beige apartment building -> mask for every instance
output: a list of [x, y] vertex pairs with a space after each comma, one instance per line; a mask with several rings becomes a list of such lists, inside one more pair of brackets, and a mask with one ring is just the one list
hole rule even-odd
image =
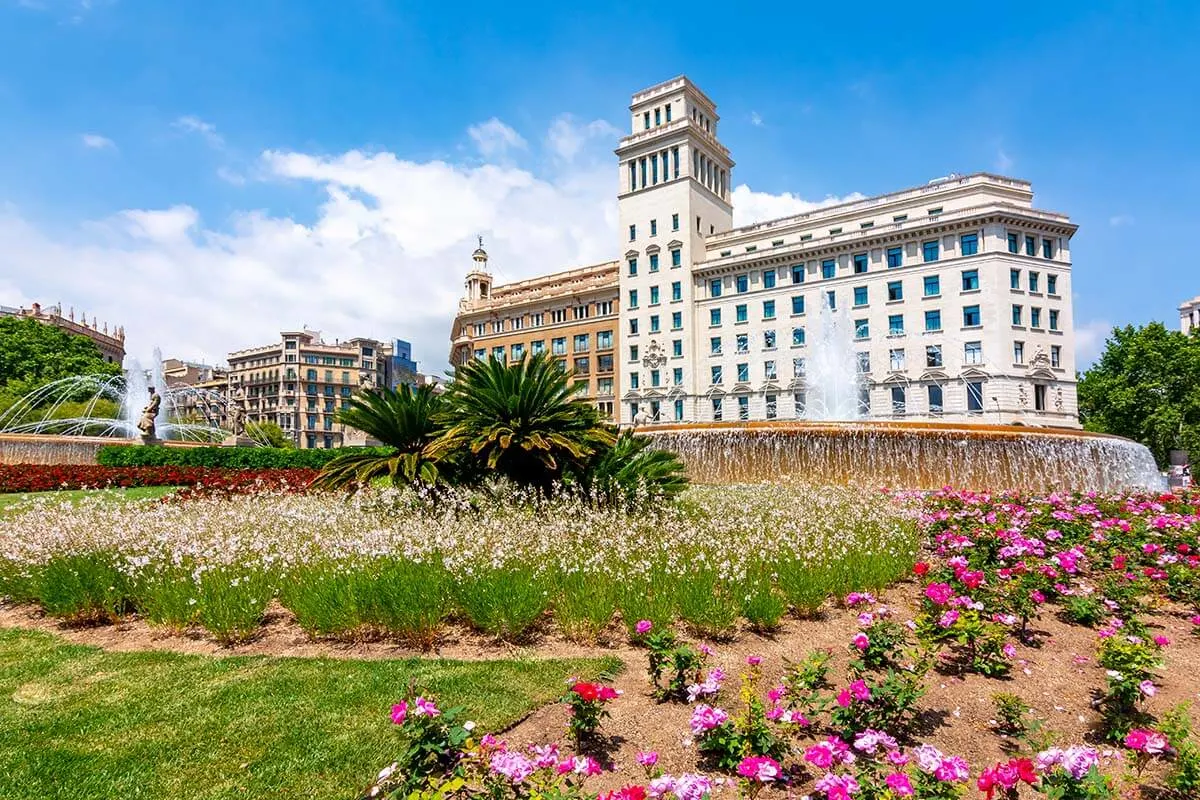
[[503, 361], [518, 361], [527, 356], [547, 351], [563, 368], [574, 376], [580, 397], [594, 403], [605, 417], [613, 418], [616, 387], [618, 383], [618, 263], [614, 261], [560, 272], [528, 280], [495, 286], [487, 266], [488, 256], [482, 245], [472, 255], [475, 265], [466, 278], [466, 296], [462, 299], [452, 328], [450, 362], [457, 367], [473, 359], [496, 358]]
[[125, 353], [124, 343], [125, 337], [123, 326], [114, 326], [111, 331], [107, 323], [98, 323], [94, 316], [89, 324], [86, 313], [76, 320], [73, 307], [64, 316], [61, 305], [44, 307], [34, 302], [30, 308], [0, 306], [0, 316], [8, 316], [33, 319], [59, 328], [69, 333], [85, 336], [94, 342], [107, 362], [122, 365]]
[[359, 389], [391, 386], [391, 345], [374, 339], [356, 338], [343, 342], [324, 342], [317, 331], [281, 331], [280, 341], [228, 354], [229, 402], [242, 408], [244, 422], [275, 422], [302, 449], [327, 448], [367, 444], [365, 434], [335, 422], [335, 415]]
[[1185, 335], [1194, 330], [1200, 330], [1200, 296], [1198, 296], [1184, 303], [1179, 307], [1180, 319], [1180, 329]]

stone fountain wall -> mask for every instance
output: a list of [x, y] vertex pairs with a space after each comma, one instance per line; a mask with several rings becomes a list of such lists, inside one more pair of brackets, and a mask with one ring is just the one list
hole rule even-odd
[[[133, 443], [126, 440], [117, 440], [107, 437], [97, 437], [9, 434], [0, 434], [0, 464], [36, 464], [95, 465], [98, 451], [101, 447]], [[166, 446], [198, 446], [192, 443], [171, 442]]]

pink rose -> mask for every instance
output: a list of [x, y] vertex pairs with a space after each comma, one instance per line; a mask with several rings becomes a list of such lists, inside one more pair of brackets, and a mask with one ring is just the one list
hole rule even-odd
[[402, 725], [406, 719], [407, 713], [407, 703], [404, 701], [401, 702], [392, 706], [391, 715], [392, 722], [397, 725]]
[[636, 623], [635, 630], [638, 635], [645, 635], [652, 629], [653, 625], [651, 621], [643, 619]]

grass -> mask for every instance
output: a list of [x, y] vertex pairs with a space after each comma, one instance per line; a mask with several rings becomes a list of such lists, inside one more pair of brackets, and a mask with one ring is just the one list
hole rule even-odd
[[483, 730], [499, 730], [560, 695], [566, 678], [575, 675], [591, 678], [620, 668], [616, 659], [456, 661], [436, 660], [360, 660], [190, 656], [160, 652], [112, 653], [67, 643], [47, 633], [0, 629], [0, 796], [6, 800], [199, 798], [353, 798], [391, 758], [390, 705], [411, 681], [447, 706], [464, 705]]
[[0, 494], [0, 517], [7, 512], [16, 511], [22, 506], [31, 503], [51, 501], [58, 503], [72, 502], [91, 497], [100, 497], [113, 502], [127, 502], [148, 499], [158, 499], [176, 490], [179, 487], [161, 486], [116, 489], [90, 490], [64, 490], [41, 492]]

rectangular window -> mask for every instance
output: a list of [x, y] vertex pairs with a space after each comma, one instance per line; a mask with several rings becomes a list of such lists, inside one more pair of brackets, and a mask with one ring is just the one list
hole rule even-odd
[[650, 221], [650, 236], [653, 237], [657, 235], [657, 222], [655, 218]]
[[638, 307], [638, 289], [630, 289], [628, 292], [628, 306], [630, 309], [634, 309]]
[[802, 264], [791, 266], [791, 279], [793, 284], [803, 283], [805, 275], [805, 266]]
[[683, 368], [677, 367], [672, 369], [672, 381], [674, 386], [681, 386], [683, 382]]
[[574, 359], [573, 366], [573, 371], [575, 375], [582, 376], [590, 375], [590, 360], [586, 357], [579, 357]]
[[735, 291], [738, 293], [744, 293], [748, 291], [748, 275], [738, 275], [735, 279]]
[[636, 224], [631, 224], [629, 227], [629, 241], [636, 241]]
[[657, 253], [649, 254], [649, 272], [657, 272], [659, 269], [659, 258]]
[[1025, 254], [1032, 257], [1036, 255], [1036, 237], [1027, 235], [1025, 238]]
[[636, 389], [640, 388], [640, 376], [638, 372], [634, 371], [630, 373], [630, 385], [632, 389]]
[[776, 330], [767, 330], [763, 332], [764, 350], [772, 350], [776, 349]]
[[1053, 259], [1053, 244], [1051, 239], [1042, 239], [1042, 256], [1046, 259]]
[[513, 344], [510, 348], [510, 356], [513, 361], [520, 361], [524, 356], [524, 344]]
[[889, 269], [902, 266], [903, 251], [903, 247], [892, 247], [887, 249], [886, 253], [887, 265]]
[[825, 297], [826, 303], [830, 310], [836, 310], [837, 307], [836, 302], [836, 296], [834, 291], [830, 290], [825, 293]]
[[682, 300], [682, 293], [681, 282], [676, 281], [671, 283], [671, 298], [674, 303]]
[[763, 301], [763, 320], [775, 319], [776, 310], [775, 300]]
[[932, 384], [928, 386], [928, 393], [929, 413], [932, 415], [939, 415], [943, 413], [944, 406], [943, 391], [941, 386], [937, 384]]
[[749, 363], [740, 363], [736, 365], [737, 377], [737, 381], [740, 383], [747, 383], [749, 380]]
[[803, 315], [805, 312], [805, 300], [804, 296], [793, 296], [791, 299], [792, 315]]
[[659, 332], [660, 328], [660, 324], [659, 323], [660, 319], [659, 315], [655, 314], [650, 316], [650, 332], [655, 333]]
[[765, 414], [767, 419], [777, 419], [777, 395], [765, 395]]
[[821, 265], [822, 279], [831, 279], [835, 277], [836, 267], [835, 260], [831, 259], [822, 261]]
[[776, 279], [777, 275], [775, 270], [771, 269], [772, 270], [765, 270], [762, 275], [763, 289], [773, 289], [776, 285]]
[[942, 348], [941, 345], [930, 345], [926, 347], [926, 364], [927, 368], [939, 368], [943, 366]]
[[670, 250], [671, 256], [671, 264], [672, 268], [675, 268], [681, 266], [681, 250], [677, 248]]
[[638, 272], [637, 258], [628, 258], [628, 276], [636, 276]]
[[901, 336], [905, 334], [904, 322], [904, 318], [902, 314], [889, 315], [888, 322], [889, 327], [888, 332], [888, 336]]
[[710, 355], [719, 355], [722, 351], [722, 341], [721, 337], [710, 337]]
[[857, 372], [861, 374], [867, 374], [871, 372], [870, 359], [870, 353], [867, 351], [860, 351], [856, 353], [856, 360]]
[[868, 272], [868, 254], [864, 253], [853, 255], [854, 274], [863, 274]]
[[720, 297], [722, 293], [722, 283], [721, 279], [715, 279], [710, 281], [710, 297]]
[[531, 349], [531, 354], [535, 355], [543, 353], [545, 349], [544, 340], [536, 340], [531, 342], [530, 351]]
[[869, 320], [865, 318], [854, 320], [855, 339], [864, 340], [869, 339]]
[[505, 360], [506, 350], [503, 346], [492, 347], [492, 351], [491, 358], [502, 361]]
[[764, 380], [776, 380], [778, 376], [777, 375], [776, 362], [772, 360], [764, 361]]
[[868, 303], [868, 290], [866, 286], [860, 286], [853, 289], [854, 306], [866, 306]]
[[552, 354], [557, 355], [564, 355], [566, 352], [566, 338], [564, 337], [552, 339]]
[[1023, 325], [1023, 306], [1014, 304], [1012, 307], [1012, 325], [1017, 326]]
[[980, 289], [978, 270], [973, 269], [962, 271], [962, 292], [976, 291]]
[[1021, 270], [1017, 269], [1010, 269], [1010, 288], [1014, 290], [1020, 290], [1021, 286]]
[[650, 286], [650, 305], [658, 305], [660, 302], [660, 294], [658, 286]]
[[597, 349], [603, 350], [612, 348], [612, 336], [613, 332], [609, 330], [597, 332]]
[[672, 214], [672, 231], [679, 231], [679, 216], [676, 212], [676, 214]]
[[939, 255], [939, 242], [936, 240], [924, 242], [922, 246], [923, 254], [923, 261], [926, 263], [938, 261]]
[[590, 349], [589, 334], [578, 334], [573, 337], [573, 352], [577, 353], [581, 352], [585, 352]]
[[723, 417], [723, 398], [712, 398], [712, 405], [713, 421], [721, 421]]
[[983, 383], [980, 381], [972, 381], [966, 383], [967, 393], [967, 409], [969, 413], [982, 413], [983, 409]]
[[678, 330], [682, 328], [682, 312], [672, 312], [672, 330]]
[[902, 281], [892, 281], [887, 283], [888, 301], [898, 301], [903, 300], [903, 292]]
[[748, 321], [748, 308], [746, 304], [740, 304], [735, 307], [735, 321], [738, 323], [743, 323]]
[[749, 335], [744, 333], [742, 334], [737, 334], [735, 338], [736, 352], [740, 354], [744, 354], [749, 352]]
[[1052, 274], [1047, 274], [1047, 294], [1053, 296], [1057, 296], [1057, 276]]
[[1049, 312], [1049, 330], [1058, 331], [1059, 311], [1052, 308]]
[[858, 403], [858, 410], [861, 416], [869, 416], [871, 409], [871, 398], [869, 386], [861, 386], [859, 390]]
[[806, 361], [804, 357], [793, 357], [793, 370], [795, 378], [802, 378], [806, 377]]
[[924, 292], [924, 297], [935, 297], [940, 295], [940, 279], [938, 275], [930, 275], [923, 278]]
[[629, 322], [629, 331], [630, 335], [637, 335], [639, 332], [639, 324], [637, 319], [630, 319]]
[[889, 362], [891, 371], [903, 371], [905, 368], [905, 355], [906, 351], [903, 348], [889, 349]]
[[794, 414], [796, 418], [802, 418], [806, 413], [806, 392], [797, 392], [793, 394], [794, 410]]
[[710, 309], [710, 326], [721, 326], [721, 310], [717, 308], [715, 309]]
[[978, 250], [978, 234], [965, 234], [960, 237], [961, 256], [968, 256], [977, 254]]
[[1013, 358], [1014, 364], [1019, 365], [1024, 364], [1024, 342], [1020, 341], [1014, 341], [1013, 346]]
[[745, 396], [741, 396], [737, 398], [738, 406], [738, 420], [745, 421], [749, 419], [749, 398]]
[[981, 325], [981, 319], [980, 306], [976, 305], [963, 307], [963, 325], [966, 327], [976, 327]]
[[903, 416], [906, 412], [906, 392], [904, 387], [900, 386], [893, 386], [891, 390], [892, 415]]
[[1019, 236], [1015, 233], [1007, 233], [1007, 245], [1009, 253], [1016, 254], [1019, 252]]
[[1041, 308], [1035, 307], [1030, 307], [1030, 328], [1041, 328]]
[[661, 384], [661, 374], [659, 370], [653, 369], [651, 372], [651, 387], [659, 387]]
[[803, 346], [805, 343], [805, 329], [802, 327], [794, 327], [792, 330], [792, 346]]
[[1039, 288], [1040, 284], [1039, 280], [1040, 276], [1038, 272], [1030, 271], [1028, 274], [1029, 292], [1034, 293], [1039, 292]]
[[925, 313], [925, 330], [928, 332], [937, 332], [942, 330], [940, 310], [927, 310]]
[[1058, 369], [1061, 365], [1061, 346], [1057, 345], [1052, 345], [1050, 349], [1051, 353], [1050, 352], [1051, 366]]
[[982, 343], [978, 341], [964, 343], [964, 361], [966, 365], [981, 365], [983, 362], [982, 349]]

